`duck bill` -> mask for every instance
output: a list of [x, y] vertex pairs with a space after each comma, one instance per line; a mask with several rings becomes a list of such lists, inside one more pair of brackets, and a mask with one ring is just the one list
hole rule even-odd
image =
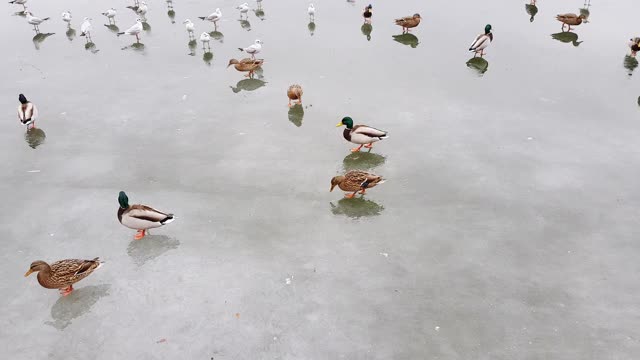
[[33, 273], [33, 270], [29, 269], [24, 275], [24, 277], [28, 277], [29, 275]]
[[344, 125], [342, 122], [341, 122], [337, 124], [336, 127], [340, 127]]
[[332, 184], [330, 190], [331, 193], [334, 189], [336, 185], [334, 184]]

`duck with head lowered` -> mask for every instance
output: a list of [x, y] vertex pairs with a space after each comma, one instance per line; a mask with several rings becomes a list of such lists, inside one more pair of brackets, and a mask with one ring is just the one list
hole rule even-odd
[[356, 148], [351, 149], [352, 152], [358, 152], [364, 146], [369, 149], [373, 148], [373, 143], [388, 138], [388, 132], [364, 125], [354, 125], [353, 119], [350, 117], [344, 117], [335, 127], [347, 126], [343, 132], [343, 136], [347, 141], [361, 145]]
[[174, 221], [175, 219], [173, 214], [167, 214], [145, 205], [129, 205], [129, 201], [128, 197], [124, 191], [120, 191], [118, 199], [120, 206], [117, 213], [118, 220], [124, 226], [138, 231], [134, 238], [136, 240], [140, 240], [146, 235], [146, 231], [152, 228], [161, 227]]

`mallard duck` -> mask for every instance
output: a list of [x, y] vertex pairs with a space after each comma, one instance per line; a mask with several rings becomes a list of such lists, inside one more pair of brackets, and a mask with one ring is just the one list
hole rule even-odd
[[298, 104], [302, 105], [302, 100], [303, 90], [301, 86], [297, 84], [294, 84], [289, 87], [287, 91], [287, 95], [289, 100], [289, 102], [288, 106], [291, 107], [291, 101], [293, 100], [297, 100]]
[[412, 28], [416, 27], [420, 24], [421, 20], [421, 16], [417, 13], [412, 16], [409, 16], [397, 19], [394, 20], [396, 25], [402, 26], [403, 30], [403, 33], [408, 32], [410, 28]]
[[31, 127], [35, 127], [35, 122], [38, 115], [38, 111], [35, 105], [29, 101], [27, 99], [23, 94], [19, 94], [19, 100], [20, 104], [18, 107], [18, 117], [21, 123], [29, 128]]
[[359, 170], [353, 170], [348, 172], [343, 176], [336, 176], [331, 179], [331, 184], [330, 193], [337, 186], [342, 190], [349, 193], [344, 196], [348, 198], [353, 198], [358, 191], [363, 195], [365, 194], [367, 188], [371, 188], [384, 182], [383, 177]]
[[31, 263], [30, 268], [24, 275], [26, 277], [34, 272], [38, 272], [37, 279], [41, 286], [48, 289], [59, 289], [61, 296], [68, 296], [73, 290], [73, 284], [81, 280], [89, 275], [94, 271], [101, 266], [98, 256], [92, 260], [68, 259], [55, 262], [50, 265], [43, 261], [38, 260]]
[[370, 149], [373, 147], [373, 143], [387, 138], [388, 136], [387, 132], [364, 125], [358, 125], [354, 126], [352, 118], [348, 117], [344, 117], [335, 127], [346, 126], [346, 128], [343, 132], [343, 135], [346, 140], [356, 144], [360, 144], [359, 147], [351, 149], [352, 152], [358, 152], [364, 146]]
[[582, 15], [577, 15], [573, 13], [569, 13], [565, 14], [560, 14], [555, 17], [558, 21], [562, 22], [562, 31], [564, 31], [565, 25], [569, 26], [567, 31], [571, 31], [571, 26], [577, 26], [581, 24], [586, 17], [585, 15], [581, 14]]
[[372, 13], [372, 5], [370, 4], [364, 8], [363, 12], [364, 22], [367, 23], [371, 23]]
[[128, 198], [124, 191], [120, 191], [118, 199], [120, 206], [117, 214], [119, 222], [124, 226], [138, 231], [134, 238], [136, 240], [142, 239], [146, 234], [146, 230], [163, 226], [174, 221], [174, 215], [164, 213], [144, 205], [129, 205]]
[[636, 37], [631, 39], [630, 40], [629, 46], [631, 50], [631, 56], [633, 56], [635, 57], [637, 52], [640, 51], [640, 37]]
[[240, 60], [234, 59], [230, 59], [228, 66], [234, 65], [236, 70], [242, 72], [248, 72], [247, 77], [251, 77], [253, 75], [254, 71], [261, 67], [264, 61], [263, 59], [257, 59], [245, 58]]
[[493, 35], [491, 31], [492, 27], [489, 23], [485, 27], [485, 33], [477, 36], [471, 45], [469, 49], [470, 52], [474, 52], [474, 58], [479, 52], [481, 57], [484, 55], [484, 51], [491, 43], [493, 39]]

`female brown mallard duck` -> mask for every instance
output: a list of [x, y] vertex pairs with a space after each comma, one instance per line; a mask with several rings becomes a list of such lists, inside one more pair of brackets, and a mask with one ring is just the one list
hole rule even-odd
[[50, 265], [45, 262], [40, 260], [32, 262], [29, 270], [24, 274], [25, 278], [34, 272], [38, 272], [37, 279], [41, 286], [48, 289], [59, 289], [62, 296], [67, 296], [74, 290], [72, 285], [86, 277], [102, 265], [98, 257], [91, 260], [68, 259], [55, 262]]
[[251, 77], [256, 69], [262, 66], [264, 59], [257, 59], [245, 58], [240, 60], [234, 59], [230, 59], [228, 66], [234, 65], [236, 70], [242, 72], [248, 72], [247, 77]]
[[291, 102], [292, 100], [296, 101], [297, 99], [298, 103], [298, 104], [302, 105], [302, 100], [303, 90], [301, 86], [297, 84], [294, 84], [289, 87], [287, 91], [287, 95], [289, 100], [289, 102], [288, 106], [291, 107]]
[[383, 178], [380, 176], [358, 170], [353, 170], [348, 172], [343, 176], [337, 176], [332, 178], [330, 192], [337, 186], [342, 190], [349, 193], [345, 194], [345, 198], [353, 198], [359, 191], [363, 196], [367, 188], [371, 188], [384, 182]]
[[581, 24], [586, 17], [584, 14], [579, 15], [572, 13], [569, 13], [565, 14], [560, 14], [556, 16], [556, 19], [561, 22], [562, 22], [562, 31], [564, 31], [565, 25], [569, 26], [567, 31], [571, 31], [571, 26], [577, 26]]
[[409, 32], [410, 27], [411, 28], [417, 27], [420, 23], [421, 19], [421, 16], [417, 13], [412, 16], [402, 17], [404, 18], [395, 19], [395, 24], [403, 27], [403, 33], [408, 32]]
[[118, 200], [120, 205], [117, 215], [121, 224], [132, 229], [138, 230], [137, 234], [134, 237], [135, 240], [141, 240], [146, 234], [146, 230], [163, 226], [172, 222], [175, 220], [174, 215], [161, 212], [145, 205], [129, 205], [127, 195], [122, 190], [119, 194]]

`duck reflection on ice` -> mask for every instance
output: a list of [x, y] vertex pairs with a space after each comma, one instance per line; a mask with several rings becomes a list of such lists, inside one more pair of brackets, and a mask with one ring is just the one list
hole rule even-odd
[[77, 33], [75, 29], [74, 29], [69, 25], [65, 33], [69, 41], [73, 41], [74, 37], [75, 38]]
[[418, 37], [413, 34], [409, 33], [406, 33], [398, 35], [393, 35], [393, 39], [399, 43], [409, 46], [412, 48], [416, 48], [418, 46], [419, 42], [419, 41]]
[[362, 34], [366, 36], [367, 40], [370, 41], [371, 39], [371, 34], [373, 29], [372, 24], [368, 23], [364, 23], [361, 27], [361, 30]]
[[86, 286], [75, 290], [69, 295], [64, 297], [60, 297], [51, 309], [51, 317], [54, 319], [45, 323], [50, 325], [59, 330], [63, 330], [72, 323], [73, 320], [89, 312], [94, 305], [102, 298], [109, 294], [110, 285], [104, 284], [100, 285]]
[[303, 106], [299, 104], [294, 104], [296, 105], [291, 106], [288, 111], [288, 118], [291, 123], [298, 127], [301, 127], [303, 121], [304, 115], [304, 108]]
[[354, 152], [346, 156], [343, 160], [343, 167], [346, 172], [353, 170], [360, 170], [367, 171], [384, 164], [387, 158], [379, 154], [371, 152], [371, 148], [366, 152], [363, 151], [359, 152]]
[[127, 248], [127, 253], [132, 259], [137, 266], [142, 266], [147, 262], [154, 259], [171, 250], [179, 247], [181, 241], [164, 235], [149, 235], [140, 240], [134, 240], [130, 242]]
[[637, 68], [639, 64], [637, 59], [633, 56], [629, 55], [625, 55], [625, 57], [623, 63], [624, 68], [628, 70], [628, 76], [632, 76], [633, 71]]
[[336, 203], [332, 202], [330, 203], [331, 211], [334, 215], [344, 215], [350, 218], [356, 219], [358, 218], [365, 217], [378, 216], [384, 209], [384, 207], [373, 201], [362, 197], [356, 197], [351, 199], [343, 198]]
[[468, 68], [475, 70], [478, 74], [479, 75], [483, 75], [488, 69], [489, 64], [487, 60], [481, 57], [474, 57], [470, 59], [469, 59], [466, 64]]
[[265, 19], [265, 14], [264, 10], [260, 7], [257, 8], [259, 9], [255, 9], [253, 10], [256, 17], [262, 21], [266, 20]]
[[248, 78], [250, 79], [245, 79], [241, 80], [237, 83], [235, 87], [231, 86], [230, 87], [234, 93], [238, 93], [243, 90], [246, 91], [253, 91], [258, 89], [266, 85], [266, 82], [260, 79], [252, 78]]
[[577, 33], [566, 31], [567, 32], [563, 32], [552, 34], [551, 35], [552, 38], [561, 42], [566, 43], [571, 43], [576, 47], [580, 45], [583, 41], [578, 41], [579, 37]]
[[38, 32], [33, 38], [32, 40], [36, 49], [38, 50], [40, 49], [40, 45], [44, 42], [44, 40], [50, 36], [56, 34], [54, 33], [42, 33]]
[[43, 129], [34, 127], [30, 127], [25, 133], [24, 138], [28, 146], [35, 150], [39, 146], [45, 142], [46, 135]]
[[172, 24], [176, 23], [175, 22], [175, 12], [173, 4], [173, 0], [166, 0], [167, 8], [167, 15], [171, 21]]
[[531, 0], [529, 4], [525, 4], [525, 9], [528, 15], [530, 15], [530, 22], [533, 22], [534, 20], [535, 15], [538, 13], [538, 8], [536, 4], [536, 0]]
[[316, 26], [315, 22], [311, 21], [308, 25], [308, 29], [310, 33], [311, 36], [313, 36], [316, 30]]

